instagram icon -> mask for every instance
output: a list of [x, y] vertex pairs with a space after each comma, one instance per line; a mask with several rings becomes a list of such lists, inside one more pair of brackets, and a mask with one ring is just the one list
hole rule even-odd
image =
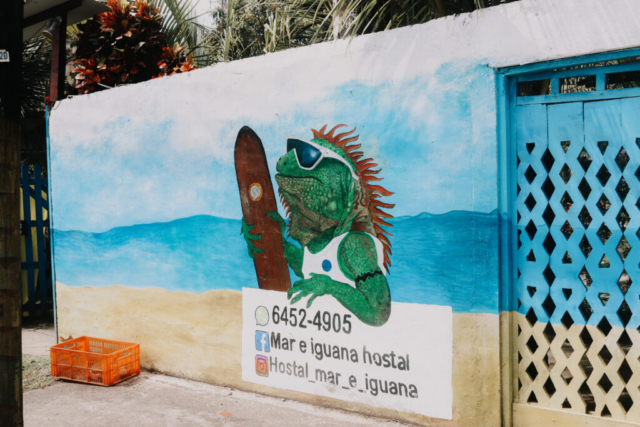
[[257, 375], [268, 377], [269, 375], [269, 366], [267, 357], [262, 355], [256, 355], [256, 371]]

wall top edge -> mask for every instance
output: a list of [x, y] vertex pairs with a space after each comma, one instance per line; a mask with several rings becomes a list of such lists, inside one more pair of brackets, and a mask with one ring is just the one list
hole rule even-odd
[[225, 84], [240, 84], [248, 79], [261, 79], [265, 83], [286, 86], [293, 76], [305, 74], [307, 79], [329, 80], [336, 85], [353, 80], [375, 85], [387, 81], [396, 82], [434, 73], [447, 63], [454, 63], [462, 67], [484, 65], [509, 73], [505, 69], [529, 64], [534, 71], [543, 62], [640, 47], [640, 11], [635, 0], [610, 0], [605, 3], [598, 0], [522, 0], [517, 2], [454, 16], [449, 16], [426, 23], [343, 40], [322, 43], [211, 66], [191, 72], [121, 87], [84, 96], [76, 96], [62, 102], [62, 107], [84, 99], [89, 102], [97, 98], [131, 95], [132, 91], [143, 90], [154, 85], [197, 85], [206, 84], [215, 87]]

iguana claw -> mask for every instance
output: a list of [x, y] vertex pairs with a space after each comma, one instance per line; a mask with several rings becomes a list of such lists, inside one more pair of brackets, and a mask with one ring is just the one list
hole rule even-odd
[[242, 227], [241, 232], [247, 244], [248, 253], [251, 258], [254, 259], [256, 254], [262, 253], [263, 250], [256, 248], [253, 241], [259, 240], [263, 234], [257, 235], [250, 234], [250, 232], [256, 225], [248, 225], [243, 216], [242, 221]]
[[310, 308], [314, 300], [318, 297], [330, 293], [332, 279], [323, 274], [310, 273], [310, 278], [297, 281], [287, 292], [287, 296], [290, 301], [290, 304], [295, 304], [303, 298], [307, 296], [311, 296], [307, 301], [307, 308]]

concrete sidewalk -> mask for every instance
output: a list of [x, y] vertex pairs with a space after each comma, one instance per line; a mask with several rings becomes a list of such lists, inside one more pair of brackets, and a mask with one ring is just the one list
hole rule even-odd
[[55, 331], [52, 325], [44, 325], [40, 327], [30, 328], [22, 328], [22, 352], [25, 354], [50, 357], [50, 347], [57, 344], [56, 343]]
[[[43, 389], [24, 392], [24, 409], [25, 427], [64, 427], [75, 425], [95, 427], [109, 426], [162, 427], [187, 426], [191, 427], [223, 425], [227, 426], [266, 427], [274, 426], [291, 427], [337, 426], [402, 426], [406, 424], [311, 405], [298, 402], [264, 396], [223, 387], [146, 372], [112, 387], [104, 387], [68, 382], [60, 382]], [[53, 328], [33, 330], [23, 329], [23, 352], [30, 354], [48, 355], [48, 347], [56, 343]]]

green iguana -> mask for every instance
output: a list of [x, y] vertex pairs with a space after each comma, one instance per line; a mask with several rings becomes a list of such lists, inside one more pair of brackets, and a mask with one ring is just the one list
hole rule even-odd
[[[308, 295], [307, 308], [318, 296], [331, 295], [363, 322], [373, 326], [381, 326], [388, 320], [391, 309], [390, 289], [385, 275], [390, 265], [391, 244], [385, 235], [391, 235], [381, 226], [392, 226], [382, 219], [393, 217], [379, 208], [393, 209], [394, 205], [381, 202], [378, 198], [394, 194], [371, 182], [382, 180], [374, 176], [381, 171], [372, 169], [377, 166], [372, 159], [362, 159], [363, 153], [358, 151], [360, 144], [346, 145], [357, 140], [357, 136], [349, 137], [356, 129], [333, 136], [336, 129], [345, 125], [336, 126], [325, 134], [326, 125], [318, 131], [312, 129], [314, 137], [310, 142], [295, 138], [287, 139], [287, 153], [277, 161], [276, 178], [288, 223], [276, 212], [266, 213], [280, 225], [286, 258], [289, 266], [300, 279], [287, 292], [292, 305]], [[251, 257], [260, 252], [252, 243], [262, 236], [250, 234], [252, 227], [242, 220], [242, 231]], [[300, 244], [301, 249], [284, 238], [287, 228], [291, 237]]]

